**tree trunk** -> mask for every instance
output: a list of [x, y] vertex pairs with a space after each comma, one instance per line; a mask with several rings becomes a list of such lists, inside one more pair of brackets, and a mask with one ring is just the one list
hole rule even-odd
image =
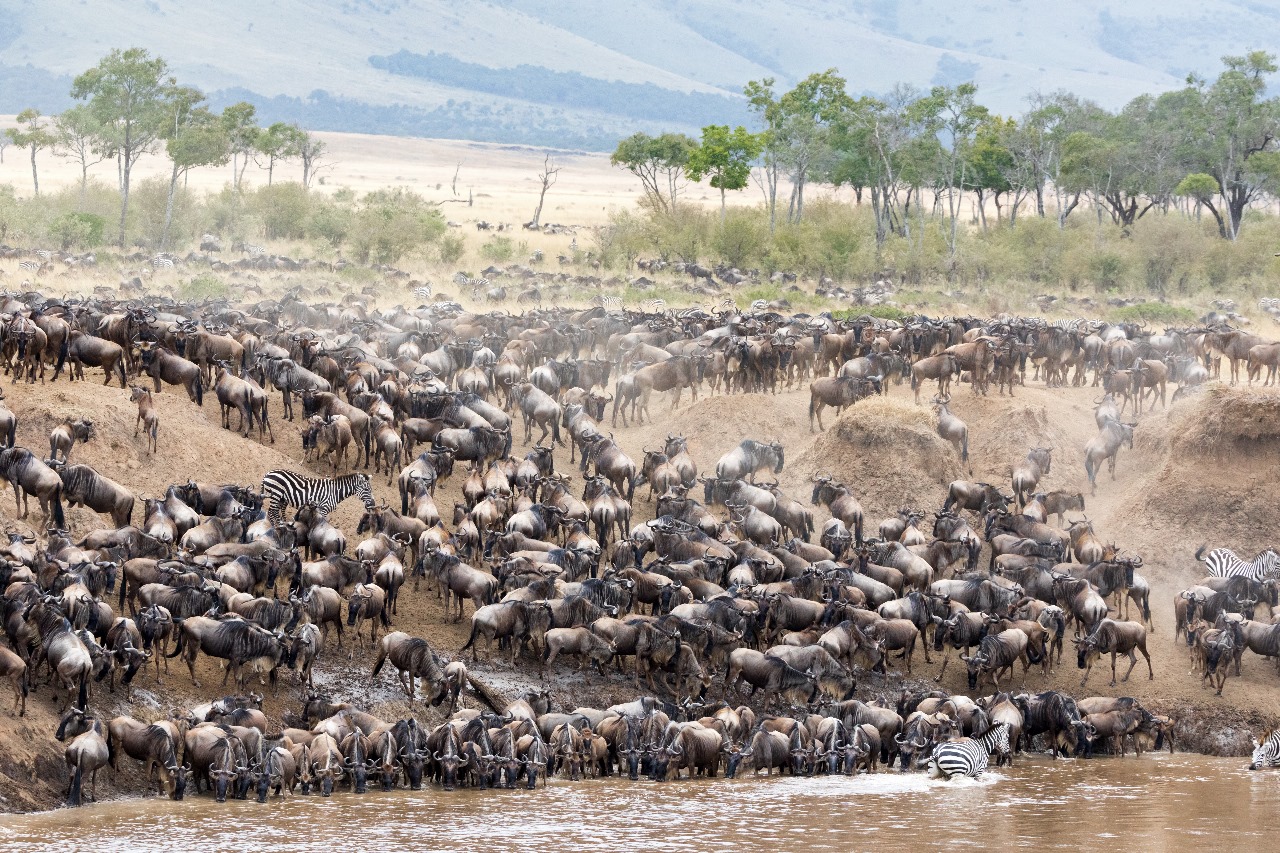
[[39, 191], [37, 170], [36, 161], [37, 149], [35, 145], [31, 145], [31, 161], [33, 181], [34, 193], [35, 196], [39, 196]]
[[119, 246], [123, 249], [126, 244], [126, 225], [129, 202], [131, 163], [128, 155], [125, 151], [121, 156], [122, 161], [121, 166], [122, 194], [121, 214], [119, 226]]
[[170, 230], [171, 226], [174, 201], [179, 174], [179, 166], [175, 163], [172, 171], [166, 206], [165, 218], [160, 245], [162, 251], [167, 249]]
[[272, 186], [273, 177], [274, 161], [275, 157], [269, 157], [268, 178], [268, 186]]
[[80, 199], [79, 206], [82, 211], [86, 203], [87, 191], [87, 172], [88, 166], [86, 161], [82, 158], [82, 177], [80, 187]]
[[240, 171], [236, 180], [236, 187], [237, 191], [242, 190], [243, 174], [247, 167], [249, 158], [247, 151], [241, 159]]
[[726, 191], [723, 185], [720, 189], [721, 195], [721, 226], [724, 226], [726, 219]]

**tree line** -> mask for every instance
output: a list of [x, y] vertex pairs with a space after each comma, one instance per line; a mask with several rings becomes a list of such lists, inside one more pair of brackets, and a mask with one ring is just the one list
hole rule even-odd
[[[1087, 207], [1126, 232], [1150, 211], [1182, 210], [1211, 216], [1222, 238], [1237, 240], [1248, 209], [1280, 194], [1280, 99], [1267, 96], [1266, 79], [1277, 71], [1275, 55], [1258, 51], [1224, 58], [1221, 73], [1212, 81], [1191, 75], [1183, 88], [1157, 95], [1141, 95], [1114, 112], [1067, 92], [1032, 95], [1027, 111], [1016, 117], [999, 116], [978, 102], [976, 85], [937, 86], [926, 92], [901, 84], [883, 97], [853, 96], [835, 68], [811, 75], [783, 93], [772, 78], [748, 82], [743, 90], [758, 127], [707, 125], [698, 140], [682, 134], [636, 134], [619, 142], [611, 161], [640, 178], [648, 208], [657, 213], [673, 213], [684, 180], [708, 182], [720, 192], [723, 224], [725, 192], [743, 190], [754, 180], [762, 191], [771, 234], [783, 214], [789, 224], [804, 219], [806, 190], [813, 184], [852, 188], [858, 203], [870, 201], [877, 248], [891, 238], [924, 240], [925, 218], [941, 222], [948, 253], [954, 264], [964, 195], [970, 194], [977, 223], [985, 230], [989, 203], [998, 219], [1015, 226], [1025, 207], [1040, 218], [1052, 212], [1061, 227], [1075, 211]], [[780, 198], [784, 178], [790, 191]]]
[[245, 170], [251, 159], [267, 170], [270, 186], [277, 163], [298, 159], [303, 167], [302, 186], [308, 188], [325, 151], [324, 143], [294, 124], [279, 122], [260, 128], [252, 103], [236, 102], [217, 114], [207, 106], [203, 91], [177, 82], [165, 60], [141, 49], [114, 50], [94, 67], [75, 77], [70, 94], [80, 104], [53, 117], [30, 107], [17, 115], [17, 127], [6, 131], [7, 140], [30, 156], [34, 194], [40, 195], [37, 156], [45, 150], [78, 163], [81, 171], [80, 192], [83, 202], [90, 167], [106, 160], [116, 161], [120, 195], [118, 245], [125, 246], [133, 168], [143, 155], [163, 151], [172, 163], [160, 248], [167, 248], [179, 183], [193, 168], [233, 165], [234, 189], [241, 189]]

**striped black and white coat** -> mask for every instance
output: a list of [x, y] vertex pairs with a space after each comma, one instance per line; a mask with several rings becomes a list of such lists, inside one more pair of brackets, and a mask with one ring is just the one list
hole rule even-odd
[[269, 521], [274, 527], [283, 524], [283, 510], [289, 506], [300, 508], [309, 504], [315, 506], [321, 518], [327, 518], [341, 502], [354, 495], [359, 496], [367, 509], [372, 509], [374, 505], [369, 476], [365, 474], [352, 474], [331, 478], [311, 478], [293, 471], [273, 470], [264, 475], [262, 483], [263, 501], [269, 501], [267, 511]]
[[965, 776], [977, 779], [987, 768], [989, 755], [993, 753], [1005, 754], [1010, 751], [1008, 725], [999, 721], [982, 733], [971, 738], [962, 738], [937, 745], [928, 761], [929, 775], [933, 778], [949, 779], [956, 776]]
[[1260, 744], [1256, 738], [1252, 738], [1253, 750], [1249, 770], [1255, 770], [1280, 766], [1280, 728], [1264, 736], [1264, 741]]
[[1206, 545], [1202, 545], [1196, 552], [1196, 559], [1206, 564], [1209, 577], [1245, 577], [1258, 582], [1280, 575], [1280, 557], [1274, 549], [1267, 549], [1261, 552], [1251, 561], [1245, 561], [1229, 548], [1215, 548], [1204, 557]]

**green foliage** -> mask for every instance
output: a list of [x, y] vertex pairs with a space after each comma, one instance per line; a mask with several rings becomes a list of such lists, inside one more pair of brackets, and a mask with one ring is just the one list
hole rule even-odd
[[397, 263], [404, 256], [423, 252], [446, 231], [446, 222], [438, 211], [417, 194], [402, 188], [370, 192], [362, 199], [354, 214], [349, 240], [355, 259], [361, 263]]
[[912, 318], [914, 314], [897, 307], [888, 305], [877, 305], [873, 306], [860, 306], [831, 312], [834, 319], [841, 320], [849, 320], [864, 316], [868, 316], [876, 318], [902, 322]]
[[647, 202], [658, 210], [668, 211], [675, 206], [679, 179], [689, 160], [690, 154], [699, 146], [697, 141], [683, 134], [666, 133], [654, 138], [644, 133], [637, 133], [620, 142], [610, 161], [612, 165], [625, 169], [641, 180]]
[[200, 301], [208, 299], [223, 299], [231, 296], [231, 287], [220, 278], [212, 273], [206, 272], [198, 275], [187, 281], [180, 283], [176, 290], [176, 295], [178, 299], [186, 301]]
[[63, 251], [81, 251], [97, 247], [103, 244], [104, 231], [106, 222], [105, 218], [95, 214], [79, 212], [69, 212], [58, 217], [50, 223], [47, 230], [50, 237]]
[[510, 261], [515, 257], [516, 251], [515, 243], [511, 238], [500, 235], [493, 235], [487, 239], [480, 249], [480, 255], [485, 259], [497, 263], [505, 263]]
[[1196, 323], [1197, 319], [1196, 313], [1190, 309], [1161, 302], [1144, 302], [1115, 309], [1108, 313], [1108, 319], [1112, 322], [1130, 322], [1185, 326]]
[[726, 190], [740, 190], [746, 187], [750, 176], [752, 161], [761, 153], [762, 143], [760, 137], [747, 131], [744, 127], [738, 126], [731, 130], [727, 125], [710, 125], [703, 128], [700, 146], [690, 152], [685, 168], [686, 175], [694, 182], [699, 182], [708, 176], [711, 187], [721, 190], [722, 210], [722, 220], [724, 213], [724, 199]]
[[[260, 187], [254, 194], [250, 204], [251, 209], [255, 210], [263, 228], [263, 237], [270, 239], [302, 239], [308, 236], [308, 230], [315, 222], [312, 212], [312, 197], [300, 183], [287, 182]], [[331, 233], [316, 235], [333, 242]]]
[[466, 249], [466, 240], [461, 234], [445, 234], [440, 240], [438, 247], [438, 253], [441, 263], [448, 265], [454, 265], [464, 256]]

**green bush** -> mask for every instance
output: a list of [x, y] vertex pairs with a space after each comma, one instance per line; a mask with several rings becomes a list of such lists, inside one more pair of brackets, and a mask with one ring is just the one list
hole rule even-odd
[[312, 222], [310, 214], [312, 196], [300, 183], [282, 182], [258, 188], [251, 196], [250, 206], [256, 213], [263, 226], [262, 236], [267, 239], [302, 239], [308, 236], [308, 229]]
[[466, 240], [461, 234], [445, 234], [439, 242], [438, 251], [440, 262], [446, 265], [456, 264], [464, 256], [466, 249]]
[[99, 246], [103, 244], [106, 221], [103, 217], [92, 213], [73, 213], [64, 214], [51, 222], [47, 229], [50, 237], [64, 251], [81, 251]]
[[1190, 309], [1159, 302], [1144, 302], [1115, 309], [1107, 315], [1112, 322], [1130, 322], [1172, 325], [1190, 325], [1197, 321], [1197, 314]]
[[874, 306], [859, 306], [832, 312], [832, 317], [838, 320], [848, 320], [863, 316], [870, 316], [876, 318], [903, 322], [915, 316], [912, 312], [906, 311], [895, 306], [882, 305]]
[[511, 238], [499, 235], [495, 235], [486, 240], [480, 249], [481, 258], [497, 263], [503, 263], [511, 261], [515, 256], [516, 250], [515, 243]]
[[371, 192], [362, 199], [354, 216], [350, 236], [351, 247], [356, 260], [361, 263], [397, 263], [407, 255], [420, 254], [443, 235], [447, 227], [443, 217], [419, 195], [402, 188]]
[[229, 297], [231, 292], [230, 286], [217, 276], [211, 273], [202, 273], [188, 281], [181, 283], [177, 289], [177, 296], [180, 300], [189, 301], [200, 301], [208, 299], [219, 299]]

